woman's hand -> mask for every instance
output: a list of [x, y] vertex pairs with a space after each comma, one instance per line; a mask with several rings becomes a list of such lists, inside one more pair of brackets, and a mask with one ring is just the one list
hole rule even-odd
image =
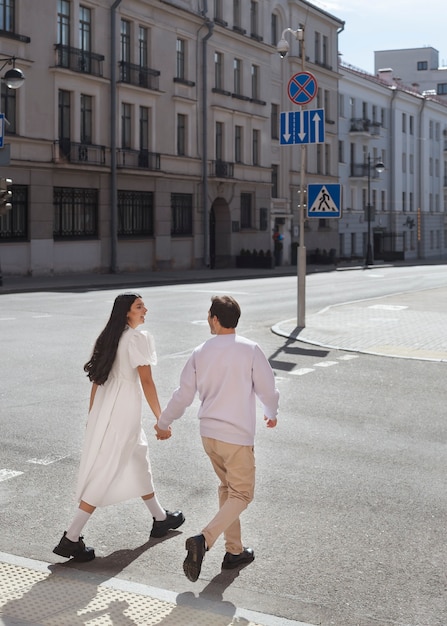
[[168, 439], [172, 436], [171, 427], [167, 427], [169, 428], [167, 430], [163, 430], [158, 427], [158, 424], [154, 424], [154, 428], [156, 432], [156, 436], [157, 440], [164, 440]]

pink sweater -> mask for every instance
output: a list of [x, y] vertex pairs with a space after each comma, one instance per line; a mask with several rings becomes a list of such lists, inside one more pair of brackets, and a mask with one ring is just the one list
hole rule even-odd
[[179, 387], [175, 390], [170, 401], [160, 417], [158, 424], [161, 429], [165, 429], [176, 419], [181, 417], [198, 392], [201, 403], [198, 415], [200, 422], [200, 435], [239, 445], [253, 445], [256, 427], [256, 396], [263, 405], [263, 413], [269, 418], [275, 418], [278, 410], [279, 393], [275, 385], [274, 374], [266, 357], [258, 345], [254, 342], [235, 334], [215, 335], [195, 349], [185, 365], [181, 374]]

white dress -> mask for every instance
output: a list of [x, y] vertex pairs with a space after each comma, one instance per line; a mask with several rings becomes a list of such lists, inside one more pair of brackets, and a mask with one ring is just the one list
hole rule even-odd
[[142, 428], [142, 403], [143, 395], [137, 367], [143, 365], [155, 365], [157, 360], [153, 338], [149, 333], [127, 327], [120, 339], [116, 357], [107, 381], [97, 389], [93, 405], [88, 417], [84, 445], [81, 458], [76, 494], [78, 501], [82, 500], [93, 506], [105, 506], [154, 492], [146, 435]]

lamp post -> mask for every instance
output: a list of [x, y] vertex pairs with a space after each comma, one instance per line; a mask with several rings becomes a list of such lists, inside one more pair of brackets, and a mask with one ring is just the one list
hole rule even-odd
[[[371, 173], [371, 156], [368, 152], [367, 161], [367, 246], [365, 260], [365, 268], [371, 265], [373, 265], [374, 261], [373, 256], [373, 250], [371, 242]], [[374, 168], [378, 174], [384, 171], [385, 167], [382, 161], [377, 161]]]
[[[24, 74], [20, 69], [15, 67], [15, 57], [7, 57], [3, 58], [0, 58], [0, 63], [4, 63], [0, 68], [0, 73], [8, 64], [13, 66], [12, 68], [7, 70], [1, 78], [6, 84], [9, 89], [18, 89], [23, 85], [25, 78]], [[10, 206], [9, 199], [12, 193], [8, 190], [8, 186], [13, 183], [8, 177], [4, 179], [6, 187], [6, 194], [1, 193], [5, 200], [5, 213], [9, 210]], [[3, 276], [0, 262], [0, 287], [3, 286]], [[4, 146], [2, 143], [0, 150], [2, 150]], [[3, 127], [2, 132], [5, 131]], [[2, 137], [2, 141], [3, 143], [3, 135]], [[8, 161], [9, 163], [9, 156]]]
[[[305, 201], [305, 187], [306, 145], [302, 142], [301, 147], [300, 180], [300, 203], [298, 207], [299, 229], [299, 244], [297, 252], [297, 277], [298, 281], [297, 308], [297, 326], [300, 328], [305, 328], [305, 311], [306, 269], [306, 251], [304, 239]], [[286, 33], [290, 32], [302, 44], [300, 49], [302, 70], [304, 73], [305, 67], [305, 47], [304, 28], [295, 29], [287, 28], [282, 32], [281, 38], [277, 45], [277, 50], [281, 58], [285, 58], [289, 50], [289, 45], [285, 37]]]

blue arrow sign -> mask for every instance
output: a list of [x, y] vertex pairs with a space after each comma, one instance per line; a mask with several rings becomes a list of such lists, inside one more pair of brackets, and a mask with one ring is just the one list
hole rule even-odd
[[324, 143], [325, 139], [324, 122], [324, 109], [317, 109], [313, 110], [302, 110], [290, 112], [280, 112], [280, 145]]
[[341, 184], [309, 184], [307, 196], [307, 217], [324, 218], [337, 218], [341, 217]]

